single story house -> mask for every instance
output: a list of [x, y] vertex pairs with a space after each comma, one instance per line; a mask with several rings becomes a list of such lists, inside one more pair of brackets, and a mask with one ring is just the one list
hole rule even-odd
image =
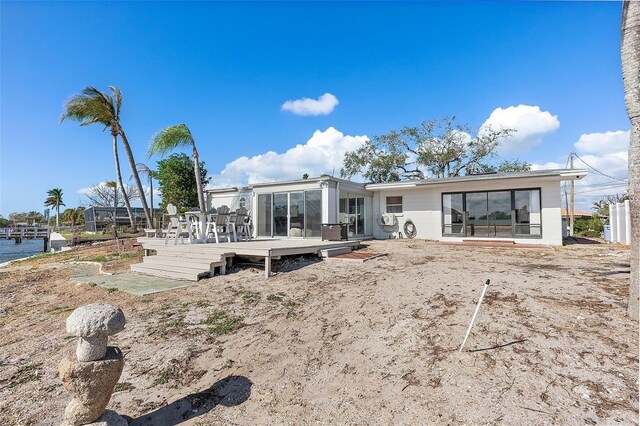
[[298, 180], [252, 184], [246, 187], [207, 190], [208, 208], [226, 205], [233, 209], [246, 206], [251, 213], [254, 237], [301, 238], [321, 238], [323, 224], [346, 224], [349, 239], [368, 238], [383, 239], [408, 235], [428, 240], [459, 241], [473, 239], [514, 241], [518, 243], [562, 245], [561, 181], [582, 179], [588, 173], [584, 169], [557, 169], [509, 173], [480, 174], [457, 177], [363, 184], [328, 176]]

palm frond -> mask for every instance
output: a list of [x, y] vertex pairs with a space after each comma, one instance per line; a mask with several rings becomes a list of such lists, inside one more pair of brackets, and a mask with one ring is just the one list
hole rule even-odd
[[122, 101], [122, 96], [121, 92], [119, 88], [115, 86], [109, 86], [109, 88], [112, 92], [113, 94], [113, 98], [115, 102], [115, 112], [116, 118], [120, 119], [119, 118]]
[[194, 146], [194, 141], [191, 133], [188, 127], [184, 124], [180, 124], [167, 127], [156, 133], [152, 138], [148, 151], [148, 157], [158, 154], [163, 155], [179, 147], [190, 146]]
[[152, 174], [154, 172], [148, 166], [143, 163], [137, 163], [136, 165], [136, 169], [138, 172], [139, 173], [148, 176]]
[[117, 120], [113, 103], [115, 102], [107, 95], [92, 87], [87, 86], [80, 93], [73, 96], [63, 105], [64, 111], [59, 122], [66, 120], [77, 121], [83, 126], [96, 123], [100, 123], [108, 127], [112, 126]]

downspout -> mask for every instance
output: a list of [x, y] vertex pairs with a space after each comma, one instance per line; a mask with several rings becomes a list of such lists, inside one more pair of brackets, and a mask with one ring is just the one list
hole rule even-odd
[[339, 223], [340, 218], [339, 216], [340, 212], [339, 212], [340, 192], [340, 182], [336, 182], [336, 198], [335, 211], [336, 217], [335, 215], [336, 221], [336, 223]]

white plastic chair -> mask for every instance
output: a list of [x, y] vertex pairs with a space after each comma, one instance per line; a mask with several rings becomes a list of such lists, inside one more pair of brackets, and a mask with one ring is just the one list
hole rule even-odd
[[249, 227], [249, 222], [248, 211], [244, 206], [236, 210], [236, 215], [234, 223], [234, 227], [236, 231], [236, 241], [242, 241], [243, 237], [248, 241], [252, 240], [251, 239], [251, 235]]
[[166, 229], [162, 231], [165, 235], [165, 245], [168, 244], [169, 239], [172, 235], [175, 239], [173, 244], [176, 245], [179, 237], [183, 244], [183, 238], [186, 234], [191, 244], [192, 238], [191, 227], [188, 221], [180, 219], [177, 213], [177, 208], [171, 204], [167, 204], [167, 212], [169, 216], [169, 223]]
[[229, 211], [229, 208], [226, 206], [221, 206], [214, 213], [209, 215], [208, 217], [206, 233], [207, 239], [212, 233], [216, 243], [219, 243], [219, 231], [224, 233], [224, 227], [226, 223]]

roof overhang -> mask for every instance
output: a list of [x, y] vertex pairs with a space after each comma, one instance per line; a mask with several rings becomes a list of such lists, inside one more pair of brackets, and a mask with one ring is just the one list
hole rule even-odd
[[364, 186], [368, 190], [408, 189], [432, 185], [442, 185], [458, 183], [485, 181], [492, 181], [510, 179], [556, 178], [560, 181], [567, 180], [578, 180], [587, 175], [587, 170], [581, 169], [554, 169], [552, 170], [539, 170], [523, 172], [505, 173], [485, 174], [440, 178], [405, 181], [399, 182], [368, 184]]

